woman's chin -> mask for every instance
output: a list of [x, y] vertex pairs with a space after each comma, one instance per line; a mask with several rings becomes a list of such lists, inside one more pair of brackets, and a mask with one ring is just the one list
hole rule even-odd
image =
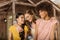
[[24, 24], [24, 22], [20, 23], [23, 24]]
[[46, 17], [41, 17], [43, 19]]
[[29, 20], [29, 22], [32, 22], [32, 20]]

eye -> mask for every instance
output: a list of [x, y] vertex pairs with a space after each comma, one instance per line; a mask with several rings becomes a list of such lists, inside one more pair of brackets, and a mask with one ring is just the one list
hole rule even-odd
[[22, 16], [21, 18], [23, 18]]
[[26, 16], [26, 18], [29, 18], [29, 16]]
[[23, 18], [25, 17], [20, 17]]

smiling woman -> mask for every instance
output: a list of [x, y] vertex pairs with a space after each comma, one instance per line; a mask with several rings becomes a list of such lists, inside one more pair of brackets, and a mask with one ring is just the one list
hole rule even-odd
[[42, 18], [37, 19], [36, 22], [36, 27], [37, 25], [36, 30], [37, 30], [36, 33], [37, 40], [54, 40], [54, 33], [57, 27], [58, 26], [54, 26], [58, 24], [58, 22], [55, 17], [51, 16], [53, 15], [53, 9], [52, 11], [53, 7], [52, 4], [51, 4], [47, 2], [44, 2], [40, 4], [39, 9], [39, 16]]
[[[13, 39], [13, 40], [23, 40], [24, 39], [24, 29], [22, 28], [22, 25], [24, 23], [24, 14], [23, 13], [18, 13], [16, 14], [16, 21], [17, 21], [17, 23], [9, 27], [9, 35], [8, 35], [8, 40], [12, 40]], [[23, 33], [21, 34], [21, 33]], [[22, 35], [22, 36], [21, 36]], [[23, 39], [22, 38], [23, 38]]]

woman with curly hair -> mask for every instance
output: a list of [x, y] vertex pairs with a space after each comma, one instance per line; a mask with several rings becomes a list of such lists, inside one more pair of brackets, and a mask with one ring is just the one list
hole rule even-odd
[[43, 4], [42, 2], [38, 8], [39, 8], [39, 14], [40, 18], [36, 20], [36, 27], [37, 25], [36, 30], [36, 36], [37, 40], [54, 40], [54, 33], [57, 28], [57, 24], [58, 22], [54, 16], [53, 18], [53, 8], [52, 4], [47, 2], [43, 2]]

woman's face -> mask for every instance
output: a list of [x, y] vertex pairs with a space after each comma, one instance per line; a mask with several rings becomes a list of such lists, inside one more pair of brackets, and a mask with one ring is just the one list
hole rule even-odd
[[17, 19], [17, 22], [21, 24], [25, 23], [24, 22], [24, 15], [20, 15]]
[[43, 11], [39, 10], [39, 14], [41, 18], [45, 18], [48, 14], [47, 11]]
[[32, 20], [32, 15], [31, 15], [28, 13], [26, 13], [25, 16], [25, 20], [28, 20], [30, 23]]

